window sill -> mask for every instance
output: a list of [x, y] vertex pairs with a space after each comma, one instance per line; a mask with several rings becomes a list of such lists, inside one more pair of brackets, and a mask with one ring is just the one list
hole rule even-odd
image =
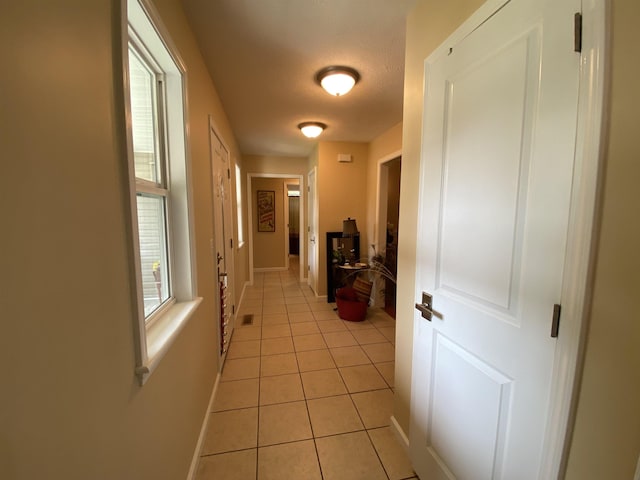
[[193, 300], [184, 302], [177, 302], [172, 306], [148, 328], [146, 336], [147, 350], [146, 360], [140, 365], [136, 367], [135, 371], [140, 381], [140, 385], [144, 385], [148, 378], [158, 365], [190, 318], [195, 312], [202, 301], [202, 297], [198, 297]]

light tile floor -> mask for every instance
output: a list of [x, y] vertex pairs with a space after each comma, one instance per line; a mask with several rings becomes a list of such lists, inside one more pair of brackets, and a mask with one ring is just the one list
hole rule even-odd
[[[197, 472], [196, 480], [360, 480], [396, 480], [417, 478], [406, 455], [389, 427], [393, 400], [394, 342], [395, 322], [381, 310], [370, 308], [365, 321], [356, 323], [341, 320], [333, 309], [334, 305], [317, 299], [306, 285], [299, 284], [295, 271], [254, 275], [254, 285], [246, 289], [213, 406]], [[243, 315], [253, 315], [252, 325], [242, 325]]]

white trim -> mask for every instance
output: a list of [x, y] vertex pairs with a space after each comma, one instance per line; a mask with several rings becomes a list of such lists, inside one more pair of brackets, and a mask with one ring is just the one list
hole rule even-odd
[[575, 416], [575, 406], [583, 361], [582, 353], [590, 301], [594, 262], [600, 184], [602, 180], [600, 175], [603, 140], [606, 136], [606, 123], [604, 119], [608, 97], [608, 63], [609, 0], [583, 0], [583, 40], [580, 67], [580, 84], [576, 149], [566, 254], [562, 292], [562, 318], [560, 334], [557, 341], [547, 428], [543, 449], [541, 478], [560, 478], [564, 477]]
[[299, 271], [299, 282], [303, 282], [305, 279], [304, 265], [309, 263], [304, 263], [304, 247], [306, 244], [306, 232], [304, 231], [305, 219], [304, 203], [308, 196], [304, 192], [305, 186], [304, 175], [299, 175], [299, 182], [300, 191], [299, 202], [299, 242], [298, 240], [299, 261], [298, 265]]
[[237, 306], [236, 311], [236, 316], [244, 297], [246, 289], [246, 287], [251, 284], [247, 281], [245, 281], [242, 286], [241, 294], [240, 295]]
[[289, 201], [287, 189], [287, 183], [283, 183], [283, 211], [284, 241], [285, 263], [285, 269], [288, 270], [290, 265], [289, 258], [290, 253], [289, 250], [289, 237], [290, 233], [289, 216]]
[[197, 443], [196, 444], [189, 471], [187, 475], [187, 480], [195, 480], [199, 463], [200, 455], [206, 435], [210, 415], [221, 376], [219, 372], [216, 377], [209, 401], [204, 417]]
[[[424, 63], [426, 68], [427, 60], [433, 63], [440, 57], [448, 54], [451, 48], [453, 48], [487, 20], [512, 0], [489, 0], [477, 10], [461, 25], [433, 52], [429, 56]], [[427, 85], [423, 85], [423, 89], [426, 91]], [[424, 113], [423, 115], [423, 125], [424, 123]]]
[[[314, 225], [315, 240], [313, 244], [313, 248], [311, 248], [309, 238], [309, 232], [304, 232], [306, 240], [305, 245], [308, 246], [307, 255], [307, 269], [311, 264], [310, 258], [313, 256], [313, 263], [315, 270], [313, 278], [315, 285], [312, 284], [310, 275], [307, 276], [307, 283], [318, 298], [318, 288], [319, 256], [319, 238], [318, 234], [319, 220], [318, 193], [318, 187], [317, 168], [315, 165], [307, 174], [307, 187], [310, 188], [309, 176], [313, 175], [314, 182], [313, 197], [313, 210], [308, 216], [313, 216], [313, 220], [312, 224]], [[309, 208], [309, 202], [307, 202], [307, 208]]]
[[[237, 157], [233, 156], [233, 174], [235, 197], [235, 206], [236, 230], [235, 230], [237, 245], [238, 252], [245, 244], [244, 218], [242, 200], [242, 168], [237, 162]], [[240, 199], [240, 203], [238, 206], [238, 199]]]
[[[253, 286], [254, 280], [254, 272], [270, 271], [274, 268], [278, 271], [286, 270], [286, 268], [277, 267], [273, 267], [265, 269], [254, 269], [253, 264], [253, 256], [254, 252], [253, 241], [253, 219], [252, 196], [252, 178], [269, 178], [298, 179], [300, 187], [300, 202], [303, 206], [306, 196], [304, 189], [304, 176], [297, 174], [258, 173], [247, 173], [247, 210], [248, 232], [248, 239], [249, 249], [248, 253], [249, 267], [249, 284]], [[303, 241], [307, 236], [304, 230], [304, 213], [302, 207], [300, 210], [299, 227], [300, 231], [299, 246], [301, 253], [304, 244]], [[288, 265], [288, 256], [287, 258], [288, 248], [286, 242], [284, 246], [285, 261]], [[300, 265], [300, 282], [303, 278], [303, 265]], [[287, 240], [285, 234], [285, 242]]]
[[[377, 160], [376, 183], [376, 194], [373, 238], [366, 247], [366, 253], [361, 255], [362, 258], [369, 258], [369, 252], [368, 248], [372, 243], [376, 253], [379, 254], [386, 250], [387, 242], [388, 199], [389, 189], [389, 163], [398, 160], [401, 165], [402, 159], [402, 150], [398, 150]], [[372, 294], [371, 305], [381, 307], [385, 304], [384, 287], [375, 286]], [[380, 282], [380, 278], [374, 278], [374, 283]]]
[[390, 428], [394, 434], [400, 445], [408, 456], [410, 455], [409, 448], [409, 439], [397, 421], [393, 414], [390, 418]]
[[[194, 230], [191, 186], [192, 182], [190, 164], [191, 160], [186, 66], [153, 4], [148, 0], [121, 0], [121, 46], [123, 77], [124, 130], [128, 163], [128, 177], [129, 189], [127, 200], [130, 213], [129, 252], [132, 263], [130, 271], [132, 282], [136, 287], [132, 289], [136, 365], [135, 370], [141, 385], [145, 383], [195, 311], [202, 300], [195, 296], [197, 289]], [[167, 110], [171, 110], [165, 134], [169, 150], [169, 163], [166, 173], [167, 181], [176, 193], [170, 193], [171, 203], [166, 216], [170, 219], [167, 235], [171, 250], [170, 267], [172, 274], [172, 295], [174, 303], [145, 325], [144, 305], [138, 298], [142, 288], [142, 277], [138, 239], [135, 173], [133, 163], [133, 144], [131, 132], [131, 108], [129, 98], [128, 46], [131, 40], [130, 28], [135, 31], [137, 41], [141, 41], [160, 65], [165, 74]], [[181, 128], [172, 128], [172, 123], [179, 123]]]
[[247, 219], [248, 229], [247, 233], [248, 249], [249, 284], [254, 285], [253, 257], [253, 223], [251, 181], [252, 175], [247, 173], [246, 203]]
[[[381, 252], [385, 237], [386, 228], [382, 228], [381, 223], [381, 218], [384, 209], [385, 216], [386, 218], [386, 206], [383, 210], [382, 205], [382, 197], [381, 192], [383, 185], [382, 171], [383, 165], [391, 161], [402, 157], [402, 150], [398, 150], [377, 160], [376, 196], [376, 203], [374, 235], [374, 244], [377, 251]], [[385, 180], [385, 192], [387, 189], [387, 183]]]
[[[235, 170], [231, 158], [231, 152], [225, 140], [220, 134], [213, 117], [210, 113], [209, 118], [209, 168], [211, 191], [210, 190], [212, 212], [211, 223], [213, 235], [210, 241], [214, 247], [219, 239], [220, 232], [216, 232], [216, 188], [213, 137], [217, 140], [226, 152], [226, 165], [228, 172], [225, 181], [229, 201], [223, 203], [221, 223], [224, 235], [221, 242], [224, 248], [225, 262], [227, 277], [227, 295], [232, 307], [229, 313], [228, 326], [226, 330], [230, 340], [234, 330], [238, 303], [236, 303], [235, 283], [236, 279], [235, 270], [235, 249], [227, 243], [230, 238], [233, 245], [237, 245], [237, 231], [234, 227], [234, 218], [237, 212], [233, 207], [236, 186], [231, 177], [231, 169]], [[216, 289], [214, 295], [216, 312], [220, 312], [220, 300], [217, 286], [219, 281], [216, 279]], [[218, 366], [221, 371], [227, 355], [223, 351], [218, 358]], [[212, 268], [215, 273], [217, 266], [217, 261], [215, 257], [215, 249], [212, 249]], [[216, 327], [219, 345], [223, 341], [221, 328]], [[231, 222], [231, 232], [226, 233], [226, 222]], [[221, 321], [218, 314], [216, 325]]]
[[161, 360], [166, 354], [190, 319], [193, 315], [202, 301], [202, 297], [198, 297], [191, 301], [180, 302], [176, 303], [170, 308], [160, 317], [146, 330], [145, 341], [143, 345], [145, 349], [145, 358], [135, 367], [135, 372], [139, 379], [141, 385], [145, 384], [151, 374], [155, 371]]

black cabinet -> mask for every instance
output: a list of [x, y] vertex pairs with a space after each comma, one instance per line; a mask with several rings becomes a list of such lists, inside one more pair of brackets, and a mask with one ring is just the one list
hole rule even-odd
[[337, 266], [340, 262], [344, 263], [343, 258], [352, 262], [360, 262], [360, 235], [358, 234], [343, 237], [343, 232], [326, 232], [326, 257], [327, 298], [329, 303], [335, 302], [335, 290], [341, 286], [338, 283], [341, 276], [336, 272]]

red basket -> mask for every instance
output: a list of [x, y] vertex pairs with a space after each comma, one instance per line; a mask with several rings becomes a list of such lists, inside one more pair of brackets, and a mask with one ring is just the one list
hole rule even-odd
[[346, 287], [336, 290], [336, 301], [339, 317], [344, 320], [357, 322], [365, 320], [368, 305], [367, 302], [359, 301], [356, 290], [350, 287]]

